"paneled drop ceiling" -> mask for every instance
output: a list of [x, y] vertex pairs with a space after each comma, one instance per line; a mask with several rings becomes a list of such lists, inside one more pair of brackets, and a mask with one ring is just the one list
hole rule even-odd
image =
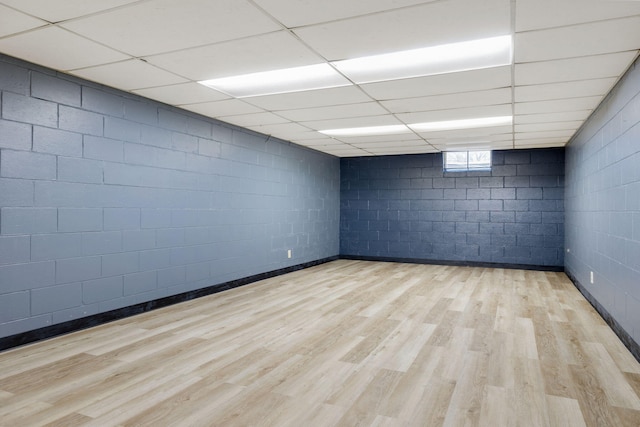
[[[0, 0], [0, 52], [302, 145], [338, 156], [424, 153], [450, 150], [552, 147], [565, 145], [639, 54], [640, 44], [640, 0], [631, 0], [147, 0]], [[329, 62], [506, 35], [513, 39], [512, 63], [505, 65], [479, 69], [290, 93], [236, 98], [197, 83], [204, 80]], [[397, 134], [360, 136], [326, 136], [320, 130], [443, 121], [513, 115], [513, 124], [473, 129], [404, 132]]]

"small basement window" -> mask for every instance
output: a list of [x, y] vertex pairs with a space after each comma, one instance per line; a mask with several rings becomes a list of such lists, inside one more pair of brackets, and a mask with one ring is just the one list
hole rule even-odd
[[443, 158], [445, 171], [466, 171], [491, 170], [491, 150], [486, 150], [484, 151], [475, 151], [453, 152], [444, 152]]

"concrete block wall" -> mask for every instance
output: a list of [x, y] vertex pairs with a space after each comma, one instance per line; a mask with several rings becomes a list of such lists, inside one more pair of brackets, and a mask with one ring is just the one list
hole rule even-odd
[[[567, 146], [566, 193], [566, 241], [565, 268], [597, 301], [636, 343], [640, 343], [640, 62], [636, 62]], [[591, 284], [591, 271], [595, 279]]]
[[563, 266], [564, 208], [564, 149], [527, 150], [493, 151], [492, 171], [462, 172], [443, 172], [442, 154], [349, 158], [341, 158], [341, 255], [482, 262], [552, 266]]
[[0, 55], [0, 338], [5, 336], [273, 270], [338, 255], [339, 247], [339, 159], [115, 90], [110, 89]]

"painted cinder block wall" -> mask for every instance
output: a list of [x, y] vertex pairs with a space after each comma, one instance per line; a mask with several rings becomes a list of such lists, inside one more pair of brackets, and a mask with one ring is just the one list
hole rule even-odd
[[[0, 55], [0, 333], [2, 337], [241, 278], [339, 255], [339, 159], [160, 104]], [[287, 249], [292, 249], [292, 259], [287, 258]]]
[[[565, 269], [608, 313], [636, 343], [640, 343], [640, 62], [636, 62], [567, 146], [566, 183], [566, 240]], [[595, 277], [592, 285], [590, 278], [591, 271]]]
[[346, 158], [341, 159], [341, 255], [379, 257], [420, 260], [477, 262], [561, 267], [563, 263], [564, 217], [564, 148], [548, 149], [493, 151], [491, 171], [463, 172], [443, 172], [442, 154]]

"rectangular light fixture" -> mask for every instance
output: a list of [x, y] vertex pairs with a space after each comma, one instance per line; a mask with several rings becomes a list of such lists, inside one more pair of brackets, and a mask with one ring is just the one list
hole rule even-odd
[[327, 63], [290, 68], [240, 75], [202, 81], [198, 82], [233, 97], [238, 98], [313, 90], [351, 85], [351, 83]]
[[512, 43], [510, 35], [501, 36], [396, 52], [385, 54], [331, 62], [339, 71], [358, 84], [455, 72], [509, 65], [512, 61]]
[[427, 132], [449, 130], [467, 129], [487, 127], [511, 125], [513, 120], [512, 116], [499, 116], [495, 117], [491, 117], [468, 119], [444, 121], [430, 122], [411, 124], [408, 125], [411, 129], [417, 132]]
[[358, 84], [448, 73], [508, 65], [512, 63], [512, 40], [510, 35], [501, 36], [416, 49], [325, 63], [205, 80], [199, 83], [236, 98], [296, 92], [352, 85], [354, 81]]
[[496, 117], [492, 117], [469, 119], [445, 121], [431, 122], [402, 125], [395, 125], [366, 127], [320, 130], [320, 133], [330, 136], [360, 136], [383, 135], [407, 133], [413, 131], [424, 132], [450, 130], [467, 129], [509, 125], [512, 123], [512, 116], [500, 116]]
[[342, 137], [351, 136], [389, 135], [394, 134], [410, 133], [412, 131], [405, 125], [389, 125], [385, 126], [377, 126], [367, 127], [349, 128], [321, 130], [320, 133], [330, 136]]

